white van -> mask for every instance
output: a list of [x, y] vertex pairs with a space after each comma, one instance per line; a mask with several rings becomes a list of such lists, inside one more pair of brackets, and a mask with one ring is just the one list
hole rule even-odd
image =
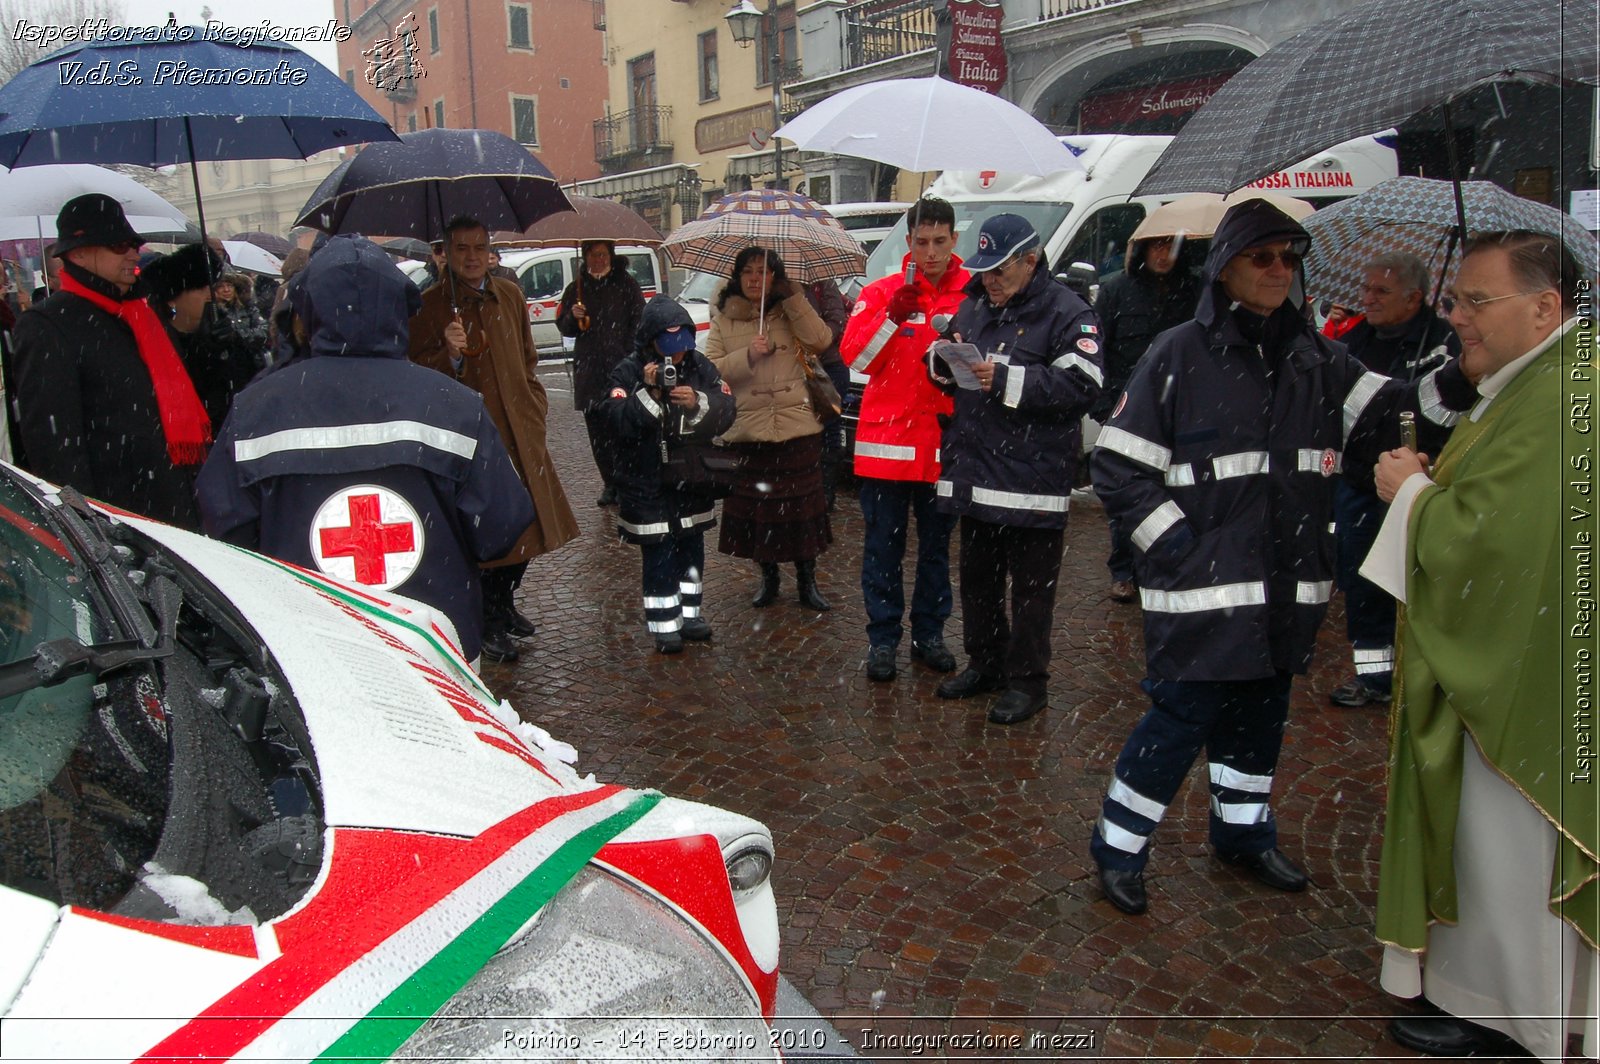
[[[1121, 269], [1127, 240], [1150, 209], [1177, 196], [1130, 197], [1172, 138], [1165, 135], [1094, 134], [1060, 138], [1086, 169], [1040, 177], [991, 171], [946, 171], [928, 187], [927, 194], [948, 200], [956, 211], [957, 255], [970, 256], [982, 219], [1007, 211], [1025, 216], [1043, 236], [1048, 264], [1058, 274], [1077, 261], [1094, 264], [1103, 276]], [[1251, 185], [1308, 200], [1319, 206], [1356, 195], [1398, 175], [1392, 133], [1354, 139]], [[868, 259], [867, 276], [874, 279], [899, 271], [905, 248], [905, 227], [902, 219]]]
[[910, 206], [909, 202], [888, 201], [884, 202], [857, 202], [825, 205], [825, 209], [839, 221], [863, 247], [868, 255], [872, 253]]
[[[524, 295], [534, 343], [541, 356], [565, 357], [567, 349], [555, 325], [556, 314], [562, 294], [578, 273], [579, 249], [569, 247], [502, 251], [500, 263], [516, 273]], [[665, 290], [666, 263], [657, 251], [644, 246], [618, 245], [615, 252], [626, 259], [627, 268], [642, 289], [646, 300]]]

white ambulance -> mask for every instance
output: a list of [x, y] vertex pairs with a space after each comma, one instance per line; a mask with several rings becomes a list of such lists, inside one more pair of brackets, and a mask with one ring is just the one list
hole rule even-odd
[[[957, 214], [957, 255], [970, 256], [981, 221], [994, 214], [1009, 212], [1027, 217], [1043, 237], [1048, 263], [1059, 274], [1075, 261], [1093, 264], [1103, 276], [1121, 269], [1127, 239], [1152, 208], [1176, 196], [1133, 197], [1133, 192], [1171, 140], [1171, 136], [1096, 134], [1061, 138], [1085, 169], [1041, 177], [992, 171], [945, 171], [926, 191], [952, 203]], [[1253, 187], [1306, 199], [1320, 206], [1361, 193], [1398, 174], [1393, 131], [1349, 141], [1254, 183]], [[899, 271], [906, 246], [903, 218], [868, 259], [867, 276], [874, 279]]]

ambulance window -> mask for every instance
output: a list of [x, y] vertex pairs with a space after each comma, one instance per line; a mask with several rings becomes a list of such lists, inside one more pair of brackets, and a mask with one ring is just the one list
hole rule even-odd
[[1119, 204], [1102, 208], [1089, 217], [1078, 231], [1070, 245], [1054, 265], [1054, 272], [1063, 273], [1075, 262], [1086, 262], [1095, 266], [1102, 277], [1122, 269], [1127, 242], [1145, 215], [1144, 206], [1137, 204]]
[[558, 299], [562, 293], [565, 281], [561, 263], [558, 259], [537, 260], [525, 267], [520, 276], [521, 283], [526, 299]]

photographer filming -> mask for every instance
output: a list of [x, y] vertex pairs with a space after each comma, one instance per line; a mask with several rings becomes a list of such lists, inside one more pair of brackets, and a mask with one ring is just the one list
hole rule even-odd
[[659, 294], [644, 309], [637, 337], [637, 351], [614, 368], [602, 414], [616, 439], [614, 478], [619, 500], [618, 530], [622, 539], [642, 547], [642, 589], [646, 622], [659, 654], [681, 653], [684, 641], [709, 641], [713, 630], [700, 613], [704, 559], [704, 532], [715, 524], [715, 500], [721, 492], [711, 478], [719, 465], [730, 476], [735, 462], [711, 441], [732, 426], [736, 412], [732, 394], [711, 362], [695, 349], [695, 327], [687, 312], [674, 300]]

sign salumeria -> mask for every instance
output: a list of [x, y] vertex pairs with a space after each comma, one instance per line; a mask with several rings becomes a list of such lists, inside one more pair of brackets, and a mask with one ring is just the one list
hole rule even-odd
[[948, 11], [951, 21], [948, 67], [951, 79], [969, 87], [998, 94], [1008, 74], [1006, 49], [1001, 35], [1001, 25], [1004, 13], [997, 0], [949, 0]]

